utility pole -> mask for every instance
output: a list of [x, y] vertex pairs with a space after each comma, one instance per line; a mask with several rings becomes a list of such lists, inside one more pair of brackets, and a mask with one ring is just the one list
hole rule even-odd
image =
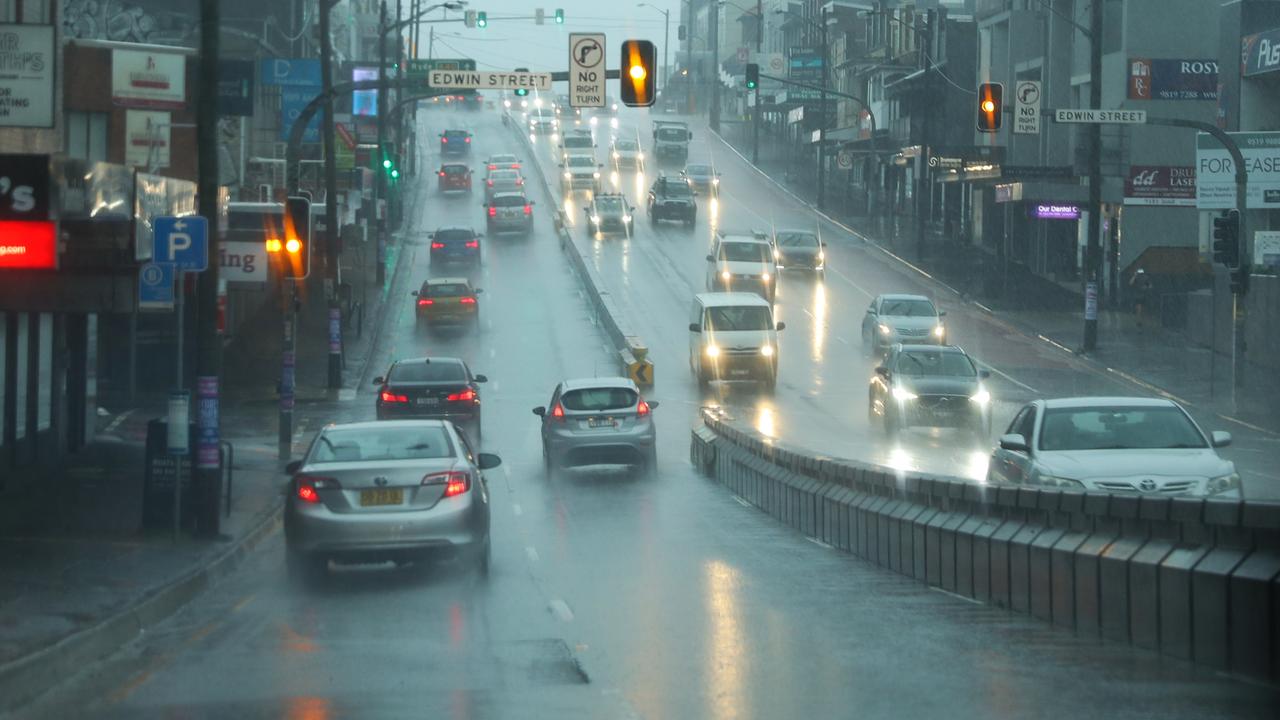
[[197, 294], [197, 440], [193, 488], [198, 510], [197, 533], [203, 537], [215, 537], [219, 534], [221, 485], [221, 456], [219, 425], [219, 386], [222, 370], [222, 347], [217, 328], [218, 247], [219, 243], [218, 98], [220, 12], [218, 0], [200, 0], [201, 40], [196, 104], [198, 165], [197, 172], [198, 211], [209, 222], [208, 253], [213, 260], [198, 277]]
[[385, 284], [386, 242], [386, 213], [381, 209], [386, 200], [386, 168], [382, 165], [387, 156], [385, 151], [386, 133], [385, 111], [386, 107], [386, 61], [387, 6], [385, 0], [380, 2], [379, 39], [379, 67], [378, 78], [379, 84], [376, 96], [376, 105], [377, 149], [375, 155], [375, 167], [374, 208], [377, 237], [376, 264], [376, 282], [381, 289]]
[[330, 33], [330, 14], [337, 0], [319, 0], [320, 8], [319, 26], [321, 53], [321, 71], [322, 91], [325, 95], [323, 122], [324, 173], [325, 189], [325, 272], [324, 289], [328, 307], [328, 389], [336, 390], [342, 387], [342, 322], [338, 291], [341, 281], [340, 261], [338, 253], [337, 180], [334, 113], [332, 62], [333, 52]]
[[817, 198], [816, 205], [819, 210], [823, 210], [825, 206], [825, 130], [827, 122], [828, 112], [829, 62], [828, 25], [827, 21], [828, 15], [827, 6], [823, 5], [820, 12], [822, 56], [821, 60], [822, 76], [820, 99], [820, 113], [819, 117], [817, 157]]
[[[760, 127], [762, 115], [759, 82], [754, 90], [753, 134], [752, 147], [752, 165], [759, 165], [759, 147]], [[762, 0], [757, 0], [756, 7], [756, 22], [757, 26], [756, 41], [756, 61], [758, 64], [761, 58], [764, 18], [762, 11]]]
[[[1089, 175], [1089, 214], [1085, 264], [1085, 317], [1083, 350], [1087, 352], [1094, 350], [1097, 345], [1097, 313], [1101, 258], [1100, 238], [1101, 226], [1101, 125], [1096, 123], [1088, 125]], [[1090, 26], [1090, 108], [1101, 108], [1103, 4], [1100, 0], [1091, 3]]]
[[712, 49], [711, 78], [710, 88], [711, 92], [711, 103], [709, 115], [709, 124], [712, 130], [718, 133], [720, 129], [720, 89], [719, 66], [719, 0], [713, 0], [710, 4], [710, 33]]
[[694, 94], [693, 90], [694, 72], [692, 64], [694, 35], [693, 30], [693, 0], [685, 0], [688, 8], [686, 23], [686, 68], [685, 82], [687, 94], [686, 103], [686, 113], [692, 113], [694, 106]]
[[931, 113], [927, 112], [926, 105], [930, 96], [931, 47], [933, 34], [933, 23], [935, 10], [929, 10], [926, 17], [928, 25], [923, 29], [917, 29], [917, 40], [920, 45], [921, 62], [923, 70], [921, 81], [924, 85], [923, 92], [919, 94], [920, 140], [920, 153], [917, 158], [916, 177], [916, 199], [915, 236], [917, 259], [923, 260], [925, 255], [926, 238], [925, 217], [929, 204], [926, 197], [929, 185], [926, 179], [930, 149], [929, 117]]

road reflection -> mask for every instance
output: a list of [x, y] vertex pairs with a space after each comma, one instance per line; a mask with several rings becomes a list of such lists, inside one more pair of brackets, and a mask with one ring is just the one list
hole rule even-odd
[[290, 698], [287, 703], [284, 716], [288, 720], [326, 720], [332, 716], [332, 707], [330, 701], [324, 698], [308, 696]]
[[740, 718], [743, 713], [742, 701], [744, 664], [747, 660], [739, 604], [741, 582], [735, 569], [718, 560], [710, 560], [705, 567], [708, 609], [709, 645], [705, 657], [708, 667], [707, 676], [709, 684], [706, 695], [710, 705], [702, 716], [713, 718]]
[[811, 344], [811, 357], [814, 362], [819, 363], [823, 362], [827, 334], [826, 330], [827, 324], [827, 299], [825, 282], [820, 279], [815, 282], [813, 294], [812, 308], [810, 312], [812, 321]]

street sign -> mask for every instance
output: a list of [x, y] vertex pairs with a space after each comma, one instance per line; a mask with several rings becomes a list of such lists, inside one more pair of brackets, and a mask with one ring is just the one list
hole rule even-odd
[[1055, 113], [1055, 122], [1062, 123], [1109, 124], [1145, 124], [1147, 120], [1146, 111], [1136, 110], [1082, 109], [1058, 109]]
[[502, 72], [463, 70], [446, 70], [434, 69], [429, 72], [428, 81], [429, 86], [435, 88], [511, 90], [522, 89], [536, 89], [540, 91], [550, 91], [552, 81], [550, 72]]
[[206, 219], [200, 216], [166, 217], [162, 216], [154, 218], [154, 255], [156, 262], [174, 265], [178, 270], [197, 272], [205, 271], [208, 266], [208, 224]]
[[841, 170], [851, 170], [854, 164], [853, 153], [847, 150], [841, 150], [837, 155], [837, 168]]
[[1017, 82], [1015, 86], [1015, 108], [1013, 134], [1040, 134], [1040, 111], [1041, 85], [1040, 81], [1025, 80]]
[[787, 62], [785, 56], [781, 53], [769, 53], [766, 57], [765, 62], [759, 63], [767, 70], [767, 74], [775, 75], [775, 77], [780, 76], [787, 70]]
[[139, 303], [139, 310], [173, 310], [175, 298], [174, 287], [174, 266], [170, 264], [148, 263], [141, 266], [138, 277]]
[[736, 55], [737, 63], [744, 64], [748, 62], [750, 55], [750, 48], [743, 46], [738, 48], [737, 47]]
[[605, 37], [604, 33], [571, 33], [569, 45], [570, 49], [570, 70], [569, 85], [570, 105], [575, 108], [584, 107], [604, 107], [606, 92]]

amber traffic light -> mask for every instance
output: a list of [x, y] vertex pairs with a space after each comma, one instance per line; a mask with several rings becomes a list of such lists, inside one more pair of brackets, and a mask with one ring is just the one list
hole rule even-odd
[[648, 107], [654, 104], [656, 97], [656, 47], [652, 42], [645, 40], [625, 40], [622, 45], [622, 50], [619, 79], [620, 85], [620, 97], [625, 105], [633, 107]]
[[283, 278], [301, 279], [309, 276], [311, 248], [311, 215], [310, 202], [307, 198], [293, 196], [286, 199], [283, 223], [283, 238], [271, 236], [266, 239], [265, 247], [271, 262], [279, 271]]
[[1003, 94], [1003, 83], [981, 83], [978, 89], [977, 129], [981, 132], [994, 133], [1000, 129], [1002, 124]]

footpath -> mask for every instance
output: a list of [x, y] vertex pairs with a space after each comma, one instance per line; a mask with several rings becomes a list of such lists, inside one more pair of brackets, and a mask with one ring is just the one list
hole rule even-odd
[[[1250, 372], [1250, 389], [1232, 398], [1230, 356], [1193, 343], [1175, 328], [1163, 327], [1157, 318], [1139, 326], [1131, 310], [1099, 309], [1097, 349], [1086, 354], [1081, 349], [1084, 323], [1082, 295], [1078, 289], [1034, 275], [1018, 267], [1000, 266], [994, 257], [980, 249], [930, 232], [923, 258], [919, 254], [910, 220], [868, 218], [864, 203], [842, 186], [828, 187], [824, 215], [861, 238], [928, 275], [969, 302], [1032, 337], [1037, 337], [1146, 389], [1204, 409], [1269, 434], [1280, 434], [1280, 415], [1269, 400], [1280, 390], [1275, 381]], [[757, 170], [801, 202], [815, 208], [816, 184], [812, 167], [803, 163], [785, 146], [762, 142]], [[726, 127], [720, 139], [750, 165], [751, 147], [745, 126]]]
[[[164, 398], [155, 398], [101, 417], [97, 436], [60, 469], [20, 483], [25, 492], [6, 492], [0, 501], [0, 714], [17, 709], [86, 665], [110, 653], [182, 607], [205, 588], [234, 570], [238, 562], [279, 526], [286, 480], [278, 457], [277, 400], [275, 393], [227, 392], [221, 404], [221, 434], [234, 450], [229, 487], [225, 475], [218, 538], [195, 538], [184, 532], [175, 540], [170, 529], [142, 530], [145, 443], [148, 420], [165, 416]], [[331, 418], [345, 400], [348, 408], [375, 355], [387, 293], [376, 289], [370, 293], [362, 332], [348, 334], [343, 388], [335, 394], [324, 389], [327, 347], [299, 348], [299, 364], [315, 371], [300, 373], [295, 428], [299, 417]], [[387, 287], [393, 283], [402, 233], [394, 233], [388, 249]], [[406, 228], [417, 209], [406, 208]]]

